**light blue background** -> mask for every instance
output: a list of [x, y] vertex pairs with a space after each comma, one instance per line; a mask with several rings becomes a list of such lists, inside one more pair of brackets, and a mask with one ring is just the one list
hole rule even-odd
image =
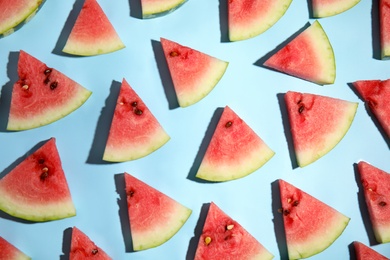
[[[60, 47], [64, 40], [63, 31], [69, 31], [69, 20], [74, 19], [74, 1], [47, 1], [37, 15], [19, 31], [0, 40], [0, 86], [2, 86], [0, 112], [0, 173], [4, 171], [41, 141], [55, 136], [77, 213], [76, 217], [44, 223], [23, 223], [0, 214], [0, 235], [12, 243], [34, 259], [64, 259], [67, 229], [76, 225], [114, 259], [191, 259], [195, 249], [192, 242], [199, 219], [203, 219], [202, 206], [212, 201], [233, 218], [239, 222], [278, 259], [287, 259], [282, 237], [274, 232], [282, 227], [274, 225], [273, 203], [279, 205], [272, 193], [272, 185], [278, 179], [282, 178], [330, 205], [352, 219], [343, 234], [326, 250], [310, 259], [350, 259], [350, 244], [357, 239], [369, 246], [372, 235], [365, 227], [366, 213], [360, 210], [354, 164], [362, 159], [386, 171], [390, 172], [389, 145], [369, 116], [363, 103], [347, 84], [360, 79], [386, 79], [390, 77], [390, 61], [377, 60], [377, 37], [376, 16], [371, 1], [363, 1], [345, 13], [319, 20], [328, 36], [336, 56], [337, 76], [334, 85], [322, 86], [260, 67], [256, 62], [314, 19], [310, 19], [307, 1], [293, 1], [286, 13], [273, 27], [257, 37], [239, 42], [224, 42], [226, 18], [221, 0], [190, 0], [179, 9], [169, 15], [155, 19], [143, 20], [130, 15], [131, 0], [98, 0], [127, 48], [110, 54], [92, 57], [71, 57], [60, 53]], [[82, 107], [63, 119], [46, 126], [22, 132], [5, 132], [6, 116], [4, 112], [15, 76], [17, 61], [14, 54], [22, 49], [62, 72], [92, 91], [92, 96]], [[355, 119], [344, 139], [327, 155], [305, 168], [295, 168], [290, 156], [278, 95], [290, 90], [308, 92], [335, 97], [360, 103]], [[198, 152], [216, 109], [229, 106], [249, 124], [276, 153], [266, 165], [247, 177], [226, 183], [201, 183], [188, 176], [193, 176]], [[123, 233], [118, 204], [119, 196], [114, 176], [128, 172], [192, 209], [193, 213], [183, 227], [171, 240], [156, 248], [139, 252], [129, 252]], [[102, 152], [102, 140], [108, 128], [109, 111], [122, 78], [125, 78], [149, 107], [171, 137], [167, 144], [147, 157], [135, 161], [120, 163], [103, 163], [99, 156]], [[158, 42], [161, 36], [230, 62], [225, 75], [210, 94], [198, 103], [186, 108], [174, 108], [171, 95], [165, 89], [167, 74], [159, 71], [157, 60], [162, 59]], [[371, 245], [376, 250], [390, 258], [390, 244]], [[77, 0], [76, 9], [81, 5]]]

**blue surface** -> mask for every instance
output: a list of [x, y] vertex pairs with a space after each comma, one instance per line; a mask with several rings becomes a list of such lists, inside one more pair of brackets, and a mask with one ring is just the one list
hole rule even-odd
[[[293, 1], [286, 13], [273, 27], [257, 37], [239, 42], [226, 42], [226, 17], [222, 0], [191, 0], [174, 12], [164, 17], [147, 20], [137, 18], [137, 6], [133, 0], [116, 1], [100, 0], [100, 4], [125, 44], [126, 48], [110, 54], [92, 57], [72, 57], [62, 54], [61, 50], [76, 9], [80, 7], [80, 1], [52, 1], [48, 0], [36, 16], [20, 30], [0, 40], [0, 87], [2, 85], [0, 111], [0, 172], [4, 172], [38, 143], [51, 137], [56, 137], [58, 148], [77, 212], [77, 216], [62, 220], [43, 223], [24, 223], [0, 213], [0, 235], [8, 240], [34, 259], [66, 259], [70, 227], [76, 226], [84, 232], [114, 259], [192, 259], [197, 241], [194, 237], [204, 217], [203, 205], [213, 201], [223, 210], [240, 223], [278, 259], [286, 259], [286, 251], [280, 225], [274, 216], [278, 202], [273, 191], [276, 180], [282, 178], [330, 205], [352, 219], [343, 234], [328, 249], [310, 259], [350, 259], [350, 244], [356, 240], [364, 243], [390, 258], [390, 244], [375, 245], [366, 212], [362, 211], [354, 164], [362, 159], [390, 173], [389, 145], [368, 114], [363, 103], [347, 84], [360, 79], [386, 79], [390, 77], [389, 61], [377, 60], [378, 44], [376, 13], [370, 1], [363, 1], [345, 13], [319, 20], [330, 40], [336, 56], [337, 75], [334, 85], [322, 86], [257, 66], [258, 61], [307, 24], [314, 21], [309, 15], [307, 1]], [[6, 132], [5, 128], [11, 87], [16, 78], [17, 51], [24, 50], [67, 75], [94, 93], [82, 107], [63, 119], [46, 126], [22, 132]], [[286, 137], [279, 95], [289, 90], [313, 93], [335, 97], [360, 103], [352, 127], [344, 138], [332, 151], [316, 162], [304, 168], [295, 168], [289, 152], [290, 143]], [[199, 160], [198, 153], [216, 110], [225, 105], [229, 106], [249, 124], [276, 153], [266, 165], [247, 177], [226, 183], [202, 183], [193, 178]], [[128, 172], [170, 196], [194, 211], [181, 230], [171, 240], [156, 248], [139, 252], [130, 252], [128, 234], [119, 205], [120, 175], [124, 172]], [[114, 164], [102, 162], [101, 156], [113, 102], [121, 79], [125, 78], [149, 107], [171, 137], [167, 144], [147, 157], [134, 161]], [[187, 108], [179, 108], [170, 90], [168, 73], [161, 65], [160, 37], [164, 37], [230, 62], [226, 73], [214, 90], [200, 102]]]

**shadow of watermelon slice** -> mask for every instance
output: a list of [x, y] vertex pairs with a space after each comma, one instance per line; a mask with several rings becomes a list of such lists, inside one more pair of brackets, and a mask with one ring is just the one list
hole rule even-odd
[[201, 236], [206, 219], [208, 211], [209, 211], [210, 203], [204, 203], [201, 208], [197, 224], [196, 225], [194, 231], [194, 235], [191, 239], [189, 243], [189, 245], [186, 256], [186, 260], [193, 260], [195, 256], [197, 247], [198, 247], [199, 240]]
[[19, 52], [10, 52], [7, 67], [7, 73], [9, 80], [6, 84], [2, 87], [0, 95], [0, 132], [8, 132], [7, 127], [8, 118], [10, 110], [11, 99], [12, 95], [13, 84], [17, 81], [19, 77], [18, 78], [17, 66], [19, 58]]

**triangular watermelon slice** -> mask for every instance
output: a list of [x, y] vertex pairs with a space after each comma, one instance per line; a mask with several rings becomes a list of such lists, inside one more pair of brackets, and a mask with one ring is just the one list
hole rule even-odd
[[227, 105], [223, 111], [199, 168], [196, 177], [206, 180], [213, 181], [226, 181], [241, 178], [253, 172], [263, 166], [269, 160], [273, 157], [274, 153], [260, 137]]
[[101, 7], [96, 0], [85, 0], [85, 1], [64, 47], [63, 52], [70, 54], [84, 56], [88, 56], [104, 54], [119, 50], [125, 47], [122, 41], [119, 37], [115, 29]]
[[84, 233], [79, 229], [77, 227], [73, 227], [72, 230], [71, 245], [69, 255], [69, 260], [95, 259], [102, 260], [111, 260], [111, 257], [109, 256], [99, 247]]
[[141, 4], [142, 14], [142, 18], [145, 19], [154, 18], [169, 14], [177, 9], [185, 3], [188, 1], [186, 0], [140, 0]]
[[315, 21], [307, 28], [269, 58], [264, 64], [265, 66], [296, 77], [322, 85], [335, 83], [336, 71], [335, 59], [333, 49], [327, 35], [318, 21]]
[[3, 260], [29, 260], [32, 259], [12, 244], [2, 237], [0, 235], [0, 259]]
[[224, 74], [229, 63], [199, 51], [191, 48], [163, 38], [160, 38], [161, 42], [175, 90], [177, 96], [178, 102], [181, 107], [187, 107], [199, 101], [209, 94], [220, 80]]
[[350, 9], [360, 2], [360, 0], [311, 0], [312, 9], [313, 15], [313, 17], [320, 18], [332, 16], [339, 14], [346, 11]]
[[389, 260], [389, 258], [388, 258], [362, 243], [357, 241], [354, 241], [353, 243], [354, 251], [355, 249], [356, 260]]
[[388, 0], [379, 0], [379, 28], [380, 40], [381, 58], [384, 59], [389, 59], [390, 57], [390, 25], [389, 27], [390, 21], [390, 1]]
[[245, 229], [238, 222], [234, 220], [224, 212], [213, 202], [211, 202], [203, 228], [202, 234], [200, 236], [194, 260], [223, 259], [233, 259], [248, 260], [255, 259], [268, 260], [273, 259], [274, 256]]
[[21, 49], [18, 64], [18, 70], [19, 80], [14, 83], [8, 121], [7, 130], [25, 130], [49, 124], [69, 114], [81, 106], [90, 96], [91, 92], [57, 70], [49, 67], [41, 61], [22, 50]]
[[228, 5], [228, 21], [229, 41], [236, 41], [248, 39], [256, 36], [264, 32], [274, 25], [285, 13], [293, 0], [269, 1], [260, 1], [235, 0], [227, 1]]
[[296, 158], [298, 166], [303, 167], [319, 159], [333, 149], [341, 140], [350, 128], [357, 110], [358, 103], [343, 100], [330, 97], [313, 94], [289, 91], [284, 95], [290, 126]]
[[191, 214], [192, 210], [184, 206], [170, 197], [129, 174], [125, 172], [125, 189], [127, 197], [127, 202], [131, 236], [132, 237], [133, 249], [136, 251], [144, 250], [158, 246], [164, 243], [174, 236], [179, 231]]
[[33, 18], [45, 1], [43, 0], [0, 0], [0, 36], [7, 36], [11, 34], [28, 22]]
[[376, 240], [380, 243], [385, 243], [390, 242], [390, 174], [361, 160], [358, 164], [358, 169], [366, 203], [372, 226]]
[[289, 259], [298, 259], [310, 257], [321, 252], [330, 246], [342, 233], [348, 224], [350, 219], [344, 215], [328, 205], [307, 193], [280, 178], [279, 183], [281, 202], [281, 215], [282, 213]]
[[55, 220], [74, 216], [76, 213], [62, 166], [59, 154], [55, 143], [55, 139], [51, 138], [38, 149], [26, 158], [0, 180], [0, 209], [8, 214], [22, 219], [34, 221], [44, 221]]
[[353, 82], [353, 85], [358, 92], [360, 96], [375, 116], [379, 123], [382, 127], [388, 137], [390, 138], [390, 84], [390, 79], [382, 81], [380, 80], [362, 80]]
[[143, 157], [158, 149], [171, 139], [143, 101], [131, 87], [124, 78], [122, 82], [107, 141], [103, 156], [103, 160], [117, 162], [133, 160]]

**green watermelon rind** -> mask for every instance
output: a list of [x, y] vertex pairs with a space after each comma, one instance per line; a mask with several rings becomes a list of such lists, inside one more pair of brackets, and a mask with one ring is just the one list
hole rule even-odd
[[177, 0], [177, 2], [171, 5], [167, 5], [163, 3], [159, 5], [155, 5], [154, 3], [152, 10], [144, 10], [146, 9], [145, 6], [143, 6], [141, 7], [142, 11], [142, 18], [145, 19], [151, 19], [160, 17], [168, 15], [173, 12], [175, 11], [187, 2], [189, 0]]
[[361, 1], [359, 0], [349, 0], [345, 1], [337, 1], [327, 8], [326, 7], [316, 6], [315, 1], [313, 1], [312, 5], [312, 9], [313, 17], [316, 18], [323, 18], [333, 16], [344, 12], [350, 9], [356, 5]]
[[[186, 222], [192, 213], [192, 210], [180, 204], [178, 204], [175, 211], [171, 213], [176, 217], [171, 219], [171, 223], [167, 222], [161, 224], [161, 230], [153, 230], [147, 235], [144, 234], [142, 238], [137, 236], [137, 239], [133, 239], [133, 249], [136, 251], [140, 251], [149, 249], [157, 247], [163, 244], [172, 238], [182, 227]], [[170, 225], [170, 229], [168, 231], [165, 227]]]
[[25, 11], [22, 16], [18, 17], [12, 22], [8, 24], [3, 26], [4, 27], [0, 32], [0, 38], [2, 38], [8, 36], [12, 34], [23, 27], [26, 24], [34, 18], [37, 13], [43, 5], [46, 0], [37, 0], [35, 5], [33, 7], [26, 10]]
[[32, 129], [47, 125], [59, 120], [75, 111], [85, 103], [87, 99], [91, 96], [92, 92], [86, 89], [79, 84], [79, 94], [69, 103], [67, 105], [60, 108], [54, 108], [51, 110], [46, 111], [46, 112], [38, 117], [33, 118], [26, 118], [21, 120], [17, 119], [13, 119], [9, 118], [7, 126], [7, 131], [19, 131]]
[[195, 177], [205, 180], [214, 182], [218, 182], [234, 180], [247, 176], [259, 169], [269, 161], [276, 153], [265, 144], [257, 150], [252, 151], [247, 157], [248, 159], [243, 163], [239, 165], [234, 166], [230, 165], [224, 165], [218, 166], [210, 164], [206, 162], [202, 162]]
[[14, 217], [30, 221], [39, 222], [44, 222], [72, 217], [76, 215], [76, 211], [72, 199], [58, 203], [47, 203], [43, 205], [26, 204], [17, 199], [14, 194], [7, 193], [0, 189], [0, 210]]
[[236, 41], [240, 41], [252, 38], [261, 34], [271, 28], [275, 23], [281, 19], [281, 18], [286, 12], [290, 5], [293, 0], [283, 0], [274, 5], [279, 9], [275, 10], [272, 10], [270, 15], [266, 16], [260, 16], [254, 21], [252, 25], [245, 25], [241, 27], [234, 28], [231, 21], [228, 25], [229, 40], [232, 42]]
[[160, 125], [160, 129], [154, 133], [154, 137], [150, 139], [149, 146], [138, 146], [136, 147], [130, 146], [122, 149], [118, 149], [114, 147], [106, 146], [103, 156], [103, 161], [114, 162], [121, 162], [134, 160], [139, 159], [145, 157], [150, 154], [159, 149], [167, 143], [170, 139], [170, 137]]

